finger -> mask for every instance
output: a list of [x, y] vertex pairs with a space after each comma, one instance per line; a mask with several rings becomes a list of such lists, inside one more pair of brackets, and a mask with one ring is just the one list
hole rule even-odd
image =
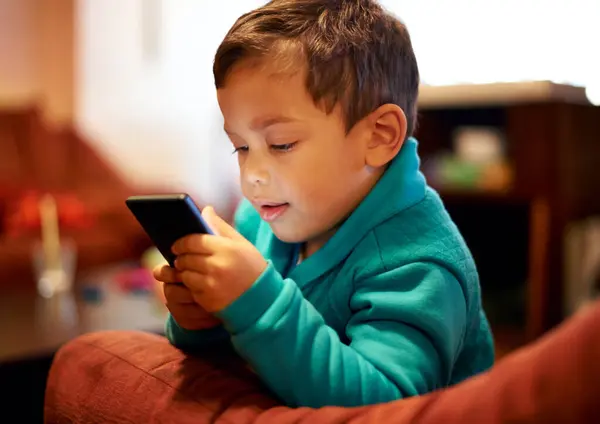
[[156, 267], [153, 271], [153, 275], [155, 279], [164, 283], [176, 283], [180, 281], [178, 274], [176, 270], [167, 265], [163, 265]]
[[166, 304], [176, 322], [183, 328], [190, 330], [209, 328], [221, 324], [216, 318], [209, 314], [196, 304], [180, 304], [172, 305]]
[[177, 257], [175, 261], [175, 266], [178, 273], [180, 274], [184, 271], [192, 271], [197, 272], [202, 274], [206, 274], [208, 270], [208, 264], [210, 261], [210, 257], [202, 255], [196, 254], [184, 254]]
[[202, 296], [202, 294], [214, 288], [215, 284], [215, 279], [207, 275], [202, 274], [194, 271], [185, 270], [180, 273], [183, 284], [192, 292], [191, 294], [198, 303], [198, 296]]
[[183, 254], [190, 253], [208, 255], [212, 254], [228, 245], [229, 241], [225, 238], [206, 234], [193, 234], [184, 237], [178, 240], [173, 244], [172, 249], [173, 253], [178, 256]]
[[187, 287], [181, 285], [171, 284], [163, 284], [163, 291], [168, 304], [196, 304], [191, 292]]
[[212, 206], [208, 206], [203, 209], [202, 213], [202, 217], [206, 220], [210, 227], [214, 230], [217, 235], [234, 240], [245, 239], [236, 230], [218, 215]]

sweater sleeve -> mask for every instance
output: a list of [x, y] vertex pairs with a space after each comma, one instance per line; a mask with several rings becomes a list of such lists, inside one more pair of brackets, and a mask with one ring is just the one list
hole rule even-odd
[[452, 274], [445, 269], [431, 263], [414, 263], [357, 282], [349, 304], [353, 313], [345, 330], [350, 343], [343, 343], [336, 332], [326, 324], [321, 314], [304, 297], [294, 281], [283, 279], [271, 264], [253, 286], [229, 307], [218, 313], [232, 337], [233, 346], [250, 364], [268, 386], [288, 405], [318, 407], [326, 405], [352, 406], [379, 403], [427, 392], [448, 384], [451, 369], [463, 338], [466, 325], [466, 301], [460, 284]]

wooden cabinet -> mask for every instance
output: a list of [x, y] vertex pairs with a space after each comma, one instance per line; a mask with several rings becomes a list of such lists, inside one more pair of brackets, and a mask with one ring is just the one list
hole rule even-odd
[[[422, 89], [417, 136], [424, 165], [441, 150], [451, 148], [453, 131], [460, 126], [492, 126], [502, 130], [506, 138], [508, 159], [512, 166], [514, 179], [510, 189], [502, 192], [469, 191], [440, 189], [440, 193], [472, 249], [480, 270], [482, 289], [492, 310], [497, 297], [506, 296], [510, 299], [501, 307], [509, 319], [490, 320], [499, 329], [509, 328], [510, 337], [521, 342], [535, 338], [561, 321], [563, 317], [563, 301], [565, 232], [569, 223], [600, 214], [600, 109], [588, 103], [583, 89], [544, 82], [526, 83], [480, 85]], [[520, 310], [510, 311], [520, 302]]]

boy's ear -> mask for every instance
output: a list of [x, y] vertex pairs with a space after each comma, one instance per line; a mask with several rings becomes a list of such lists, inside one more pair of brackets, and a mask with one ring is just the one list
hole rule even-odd
[[389, 163], [397, 154], [401, 148], [406, 137], [407, 127], [407, 122], [406, 117], [403, 111], [398, 105], [392, 104], [384, 104], [371, 113], [368, 118], [370, 138], [368, 140], [365, 159], [368, 166], [375, 167], [380, 167]]

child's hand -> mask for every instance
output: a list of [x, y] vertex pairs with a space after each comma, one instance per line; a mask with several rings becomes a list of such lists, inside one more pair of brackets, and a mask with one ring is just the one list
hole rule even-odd
[[156, 280], [163, 282], [163, 289], [166, 301], [166, 305], [173, 318], [177, 323], [181, 327], [188, 330], [200, 330], [212, 328], [220, 325], [221, 321], [202, 308], [194, 299], [190, 290], [186, 287], [178, 283], [180, 279], [175, 270], [168, 265], [157, 267], [154, 271], [154, 276]]
[[248, 241], [218, 216], [210, 206], [203, 210], [202, 215], [219, 236], [195, 234], [185, 237], [177, 241], [173, 247], [173, 253], [178, 256], [174, 264], [177, 272], [185, 286], [191, 290], [193, 298], [207, 311], [213, 313], [224, 309], [234, 301], [249, 288], [267, 267], [267, 263], [258, 250]]

